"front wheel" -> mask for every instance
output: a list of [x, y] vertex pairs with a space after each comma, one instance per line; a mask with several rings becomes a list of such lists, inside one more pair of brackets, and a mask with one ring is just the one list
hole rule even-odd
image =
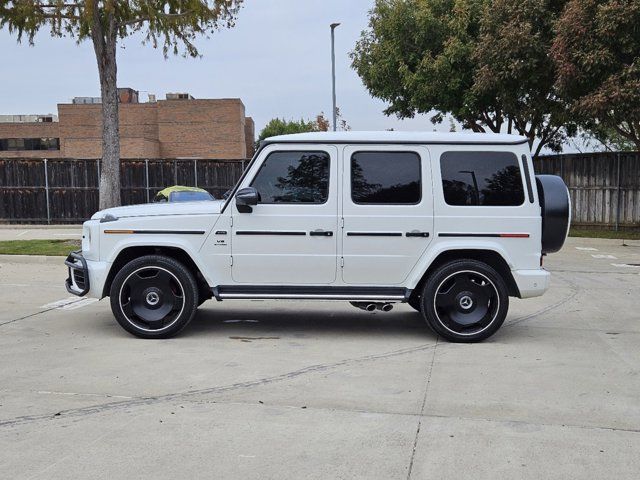
[[118, 323], [127, 331], [141, 338], [167, 338], [176, 334], [188, 324], [195, 314], [198, 304], [198, 287], [192, 274], [183, 264], [169, 257], [158, 255], [147, 255], [129, 262], [117, 273], [111, 285], [110, 294], [111, 309]]
[[505, 282], [499, 274], [487, 264], [474, 260], [458, 260], [446, 264], [438, 268], [426, 283], [422, 296], [423, 315], [431, 328], [437, 333], [451, 342], [479, 342], [493, 335], [500, 327], [504, 321], [508, 310], [509, 297]]

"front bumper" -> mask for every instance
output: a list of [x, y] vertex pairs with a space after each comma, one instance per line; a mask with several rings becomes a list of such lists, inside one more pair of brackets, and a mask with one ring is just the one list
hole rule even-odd
[[87, 264], [80, 250], [71, 252], [65, 260], [65, 264], [68, 268], [68, 277], [65, 281], [65, 287], [69, 293], [79, 296], [83, 296], [89, 292], [90, 288], [89, 270]]

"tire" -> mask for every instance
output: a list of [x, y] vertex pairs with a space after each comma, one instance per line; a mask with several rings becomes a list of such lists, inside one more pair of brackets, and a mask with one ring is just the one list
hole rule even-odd
[[192, 273], [181, 263], [169, 257], [158, 255], [149, 255], [130, 261], [116, 274], [110, 289], [110, 300], [112, 312], [120, 325], [128, 332], [140, 338], [168, 338], [174, 336], [188, 324], [195, 314], [199, 301], [197, 284]]
[[505, 281], [494, 269], [485, 263], [470, 259], [452, 261], [438, 268], [430, 277], [425, 285], [422, 296], [423, 316], [430, 327], [439, 335], [451, 342], [469, 343], [482, 341], [494, 334], [504, 322], [508, 310], [509, 298]]

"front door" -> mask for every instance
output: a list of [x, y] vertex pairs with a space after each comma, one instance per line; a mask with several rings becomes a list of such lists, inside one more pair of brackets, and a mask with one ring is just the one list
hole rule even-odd
[[231, 201], [232, 213], [232, 277], [235, 282], [247, 284], [329, 284], [335, 282], [337, 269], [338, 183], [337, 150], [334, 146], [289, 144], [268, 146], [262, 152], [239, 188], [253, 186], [260, 194], [260, 202], [248, 213], [241, 213], [236, 206], [235, 199]]
[[345, 146], [343, 153], [343, 219], [342, 240], [344, 265], [342, 270], [344, 282], [348, 284], [399, 285], [405, 280], [432, 239], [433, 231], [433, 204], [429, 153], [424, 146], [383, 145]]

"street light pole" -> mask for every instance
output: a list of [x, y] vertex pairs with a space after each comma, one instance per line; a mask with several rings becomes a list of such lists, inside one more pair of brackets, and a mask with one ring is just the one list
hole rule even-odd
[[333, 131], [336, 131], [337, 115], [336, 97], [335, 74], [335, 39], [334, 32], [336, 27], [340, 25], [340, 23], [333, 23], [330, 25], [331, 31], [331, 49], [332, 71], [332, 105], [333, 109], [332, 113], [333, 127]]

